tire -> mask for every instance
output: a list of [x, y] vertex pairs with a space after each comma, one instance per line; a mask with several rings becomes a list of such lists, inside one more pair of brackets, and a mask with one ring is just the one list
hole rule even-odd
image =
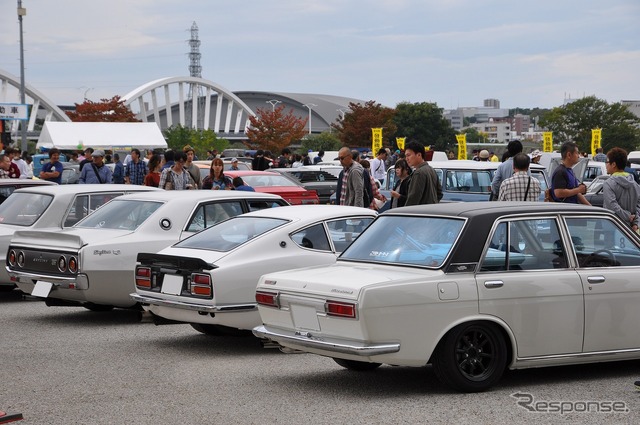
[[503, 337], [495, 325], [488, 323], [472, 322], [457, 326], [449, 332], [439, 343], [434, 356], [433, 365], [434, 372], [439, 380], [444, 384], [455, 390], [463, 392], [477, 392], [486, 390], [499, 381], [506, 367], [507, 359], [507, 347]]
[[206, 335], [213, 336], [240, 336], [238, 337], [248, 336], [252, 335], [251, 331], [247, 330], [239, 329], [218, 325], [203, 324], [191, 323], [193, 329]]
[[103, 305], [91, 303], [86, 303], [82, 305], [82, 306], [87, 309], [94, 312], [105, 312], [110, 311], [114, 309], [114, 306], [110, 305]]
[[349, 360], [337, 358], [332, 359], [339, 365], [349, 370], [356, 371], [367, 371], [374, 370], [382, 365], [379, 363], [374, 363]]

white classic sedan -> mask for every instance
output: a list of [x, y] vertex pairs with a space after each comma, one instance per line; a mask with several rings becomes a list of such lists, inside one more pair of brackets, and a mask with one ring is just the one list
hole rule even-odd
[[71, 228], [54, 231], [16, 231], [9, 247], [7, 257], [7, 269], [21, 290], [32, 295], [45, 298], [47, 305], [80, 305], [92, 310], [107, 310], [116, 307], [128, 308], [136, 305], [129, 295], [134, 289], [134, 272], [137, 253], [147, 251], [161, 249], [227, 218], [251, 211], [289, 205], [280, 197], [275, 195], [236, 191], [158, 191], [122, 196], [111, 201]]
[[[139, 253], [135, 276], [136, 292], [130, 296], [155, 316], [175, 322], [190, 323], [198, 331], [212, 335], [250, 330], [261, 323], [255, 300], [255, 287], [260, 276], [268, 272], [334, 263], [337, 256], [375, 219], [376, 213], [372, 210], [356, 207], [308, 205], [258, 211], [238, 216], [216, 225], [157, 253]], [[159, 325], [165, 320], [156, 320]]]
[[87, 215], [115, 197], [130, 193], [157, 191], [161, 189], [146, 186], [124, 185], [111, 184], [107, 185], [94, 184], [74, 185], [59, 185], [41, 180], [25, 180], [45, 182], [38, 186], [26, 187], [13, 191], [0, 206], [0, 289], [11, 290], [16, 286], [7, 273], [5, 260], [8, 246], [13, 235], [16, 230], [34, 229], [41, 229], [45, 228], [58, 230], [72, 226]]
[[498, 382], [506, 368], [514, 369], [640, 358], [640, 279], [640, 239], [627, 225], [602, 208], [554, 203], [535, 203], [526, 206], [504, 202], [454, 203], [393, 209], [379, 216], [333, 265], [264, 275], [257, 286], [256, 298], [264, 325], [254, 329], [254, 335], [273, 340], [284, 347], [333, 357], [340, 366], [356, 370], [368, 370], [384, 364], [420, 367], [431, 363], [438, 379], [455, 390], [470, 392], [484, 390]]

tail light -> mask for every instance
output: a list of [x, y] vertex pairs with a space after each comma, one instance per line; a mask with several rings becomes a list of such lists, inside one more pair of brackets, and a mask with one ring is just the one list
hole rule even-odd
[[257, 291], [255, 296], [256, 302], [260, 305], [278, 308], [280, 307], [277, 293], [268, 292], [264, 291]]
[[58, 270], [63, 273], [67, 271], [67, 261], [65, 256], [60, 256], [57, 262]]
[[25, 264], [25, 255], [23, 251], [20, 251], [17, 256], [17, 263], [18, 267], [23, 268], [24, 268]]
[[151, 289], [151, 268], [138, 266], [136, 268], [135, 277], [136, 287], [143, 289]]
[[78, 272], [78, 261], [76, 257], [72, 256], [71, 256], [68, 261], [68, 268], [69, 272], [74, 274]]
[[10, 250], [7, 257], [8, 264], [12, 267], [15, 266], [17, 257], [15, 250]]
[[352, 303], [348, 303], [333, 301], [325, 301], [325, 310], [327, 315], [330, 316], [342, 317], [355, 319], [357, 310], [356, 305]]
[[206, 274], [194, 273], [191, 276], [190, 291], [191, 295], [201, 297], [212, 298], [213, 294], [213, 290], [210, 275]]

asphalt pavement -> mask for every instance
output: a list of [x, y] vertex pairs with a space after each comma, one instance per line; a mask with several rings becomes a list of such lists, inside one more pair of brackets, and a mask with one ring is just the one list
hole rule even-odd
[[25, 415], [20, 424], [409, 424], [520, 424], [594, 423], [627, 424], [640, 423], [640, 393], [633, 388], [633, 381], [640, 378], [640, 361], [624, 362], [507, 372], [500, 383], [490, 391], [477, 394], [461, 394], [449, 391], [438, 382], [431, 369], [383, 366], [372, 372], [352, 372], [341, 368], [330, 359], [308, 354], [285, 354], [273, 349], [265, 349], [255, 337], [211, 337], [200, 334], [187, 325], [157, 326], [141, 319], [137, 311], [92, 312], [78, 307], [46, 307], [42, 301], [23, 298], [18, 291], [0, 294], [0, 410]]

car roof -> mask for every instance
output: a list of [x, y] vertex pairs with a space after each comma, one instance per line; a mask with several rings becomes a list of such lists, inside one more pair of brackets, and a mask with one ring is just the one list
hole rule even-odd
[[14, 193], [22, 193], [26, 192], [48, 194], [54, 193], [59, 194], [68, 194], [85, 193], [102, 192], [125, 191], [160, 191], [161, 189], [145, 186], [118, 184], [73, 184], [69, 185], [50, 185], [36, 186], [18, 189]]
[[222, 200], [227, 199], [231, 200], [236, 199], [244, 199], [248, 198], [255, 199], [266, 199], [275, 200], [282, 199], [280, 196], [266, 193], [229, 190], [175, 190], [167, 191], [161, 190], [155, 192], [139, 193], [121, 196], [115, 199], [127, 200], [128, 199], [158, 201], [166, 201], [174, 199], [187, 200], [202, 200], [215, 199]]
[[471, 217], [485, 214], [500, 215], [529, 213], [538, 214], [568, 212], [600, 213], [604, 211], [602, 208], [576, 204], [566, 203], [544, 202], [527, 202], [525, 206], [521, 203], [505, 202], [456, 202], [411, 206], [388, 210], [384, 214], [391, 214], [444, 215], [464, 217]]
[[56, 183], [50, 181], [38, 179], [13, 179], [0, 179], [0, 186], [10, 186], [23, 185], [28, 186], [26, 185], [37, 186], [47, 186], [56, 185]]
[[368, 216], [373, 217], [377, 216], [377, 212], [367, 208], [345, 206], [331, 205], [294, 205], [289, 207], [279, 208], [263, 209], [258, 211], [254, 211], [244, 215], [251, 216], [270, 217], [288, 219], [307, 219], [311, 221], [321, 220], [330, 217], [340, 218], [342, 216]]

